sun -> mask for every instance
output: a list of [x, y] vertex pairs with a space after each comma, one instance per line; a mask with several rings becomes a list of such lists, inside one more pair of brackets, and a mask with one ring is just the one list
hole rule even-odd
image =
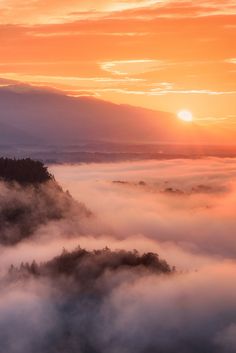
[[186, 110], [181, 110], [177, 115], [179, 119], [181, 119], [183, 121], [188, 122], [192, 122], [193, 120], [193, 115], [190, 111]]

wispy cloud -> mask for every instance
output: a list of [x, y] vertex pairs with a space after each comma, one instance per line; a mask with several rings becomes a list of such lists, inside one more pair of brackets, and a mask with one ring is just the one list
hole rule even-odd
[[[162, 82], [151, 84], [146, 80], [142, 78], [137, 78], [130, 76], [125, 76], [125, 73], [122, 73], [114, 71], [113, 73], [118, 75], [111, 77], [89, 77], [67, 76], [39, 75], [34, 75], [14, 73], [4, 73], [0, 74], [3, 84], [6, 85], [14, 83], [23, 84], [27, 84], [39, 86], [48, 86], [54, 88], [58, 88], [69, 94], [74, 96], [81, 95], [82, 92], [87, 95], [101, 95], [106, 92], [122, 94], [123, 95], [137, 95], [150, 97], [170, 95], [188, 95], [217, 96], [236, 95], [236, 90], [220, 90], [185, 88], [180, 88], [172, 82]], [[137, 73], [136, 69], [133, 73]]]
[[232, 59], [227, 59], [226, 62], [232, 64], [236, 64], [236, 58], [230, 58]]
[[158, 17], [187, 17], [204, 16], [227, 15], [236, 14], [236, 8], [235, 1], [229, 0], [223, 0], [209, 1], [201, 0], [197, 1], [189, 0], [182, 1], [178, 0], [129, 0], [125, 1], [111, 0], [103, 0], [99, 1], [95, 0], [84, 1], [80, 0], [74, 0], [50, 1], [46, 2], [42, 0], [1, 0], [0, 5], [1, 23], [38, 23], [57, 23], [70, 22], [73, 17], [78, 20], [103, 18], [111, 16], [114, 14], [123, 17], [149, 18]]
[[95, 91], [105, 87], [114, 87], [114, 85], [123, 86], [127, 87], [128, 84], [142, 83], [144, 80], [140, 78], [122, 77], [89, 77], [67, 76], [39, 75], [31, 75], [15, 73], [2, 73], [0, 76], [5, 80], [10, 80], [25, 84], [25, 83], [38, 86], [42, 85], [50, 86], [53, 88], [59, 87], [63, 90], [69, 89], [74, 90], [73, 89], [83, 90], [87, 88], [91, 88]]
[[[113, 0], [63, 0], [59, 1], [27, 0], [0, 0], [0, 20], [1, 42], [0, 76], [27, 84], [53, 87], [74, 94], [83, 94], [100, 95], [101, 98], [119, 103], [125, 103], [158, 109], [176, 111], [187, 104], [191, 110], [201, 111], [201, 115], [214, 116], [219, 110], [219, 115], [234, 113], [234, 101], [236, 88], [235, 49], [235, 34], [236, 2], [229, 0], [200, 1], [186, 0], [144, 1], [132, 0], [123, 1]], [[160, 85], [166, 82], [171, 82], [169, 86]], [[217, 104], [220, 98], [221, 104]]]
[[68, 31], [63, 31], [57, 30], [59, 31], [50, 31], [44, 32], [34, 31], [30, 31], [26, 34], [34, 37], [40, 37], [44, 38], [51, 37], [68, 37], [81, 36], [108, 37], [132, 37], [147, 36], [151, 34], [147, 32], [119, 32], [99, 31], [81, 31], [74, 30]]
[[[214, 96], [235, 95], [236, 95], [236, 90], [230, 91], [218, 91], [190, 89], [167, 89], [163, 88], [146, 90], [140, 90], [121, 88], [105, 88], [103, 89], [97, 89], [97, 93], [101, 93], [108, 92], [118, 93], [128, 95], [136, 95], [147, 96], [152, 97], [153, 96], [176, 95], [199, 95]], [[74, 91], [74, 92], [76, 96], [76, 91]]]
[[102, 70], [107, 71], [113, 74], [118, 75], [130, 75], [143, 73], [152, 71], [161, 70], [164, 66], [168, 65], [166, 63], [160, 60], [146, 59], [139, 59], [135, 60], [129, 60], [111, 61], [100, 63]]

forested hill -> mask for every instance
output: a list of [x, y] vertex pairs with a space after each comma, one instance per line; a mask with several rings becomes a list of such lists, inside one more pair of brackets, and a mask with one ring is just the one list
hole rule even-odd
[[9, 181], [7, 182], [15, 181], [21, 184], [40, 184], [54, 179], [52, 175], [49, 173], [47, 168], [42, 162], [33, 160], [29, 158], [24, 159], [20, 159], [0, 158], [0, 179], [4, 181]]
[[0, 244], [7, 245], [12, 245], [20, 242], [37, 234], [37, 232], [41, 227], [53, 222], [62, 221], [69, 225], [72, 219], [80, 230], [80, 220], [85, 217], [89, 217], [91, 214], [84, 205], [74, 200], [70, 194], [62, 189], [43, 163], [29, 159], [20, 159], [20, 160], [4, 158], [0, 158], [0, 192], [1, 196], [0, 201]]

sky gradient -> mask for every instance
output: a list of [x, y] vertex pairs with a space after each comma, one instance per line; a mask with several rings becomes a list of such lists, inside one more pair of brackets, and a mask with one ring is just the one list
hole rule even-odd
[[0, 86], [15, 83], [24, 83], [55, 88], [75, 96], [88, 95], [118, 103], [125, 103], [146, 107], [157, 110], [176, 112], [181, 109], [189, 109], [198, 120], [204, 124], [223, 124], [232, 128], [236, 123], [236, 48], [235, 44], [236, 34], [236, 1], [223, 0], [201, 1], [148, 0], [124, 1], [115, 1], [50, 0], [46, 2], [42, 0], [0, 0], [1, 41], [0, 52]]

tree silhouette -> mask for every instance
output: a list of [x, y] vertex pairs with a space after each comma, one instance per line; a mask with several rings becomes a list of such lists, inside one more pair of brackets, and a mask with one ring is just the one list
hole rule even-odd
[[46, 182], [54, 179], [52, 175], [48, 172], [47, 167], [40, 161], [36, 161], [29, 158], [24, 159], [20, 159], [0, 158], [0, 179], [9, 182], [15, 181], [21, 184], [31, 184], [29, 183], [37, 184]]

